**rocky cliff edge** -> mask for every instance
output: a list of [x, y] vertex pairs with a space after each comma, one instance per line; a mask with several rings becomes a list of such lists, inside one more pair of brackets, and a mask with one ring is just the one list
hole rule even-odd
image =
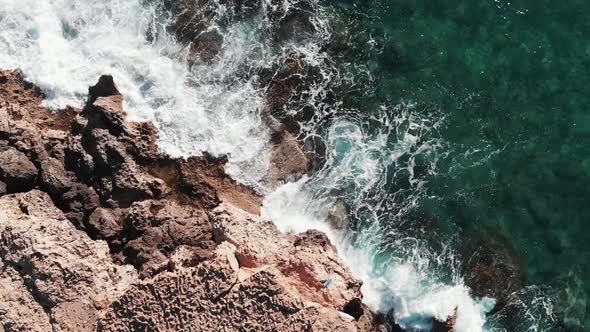
[[294, 235], [282, 234], [270, 221], [259, 216], [261, 199], [256, 192], [235, 182], [224, 171], [225, 160], [208, 155], [174, 160], [157, 150], [157, 129], [149, 122], [129, 122], [123, 109], [121, 96], [111, 76], [102, 76], [96, 86], [90, 87], [86, 105], [80, 109], [72, 107], [54, 112], [42, 106], [44, 96], [38, 88], [24, 80], [19, 72], [0, 71], [0, 331], [371, 331], [384, 329], [361, 302], [360, 281], [354, 278], [324, 234], [314, 231]]

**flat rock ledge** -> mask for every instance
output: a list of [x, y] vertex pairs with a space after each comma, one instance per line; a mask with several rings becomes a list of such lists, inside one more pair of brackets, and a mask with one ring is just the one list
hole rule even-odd
[[[19, 72], [0, 71], [0, 331], [385, 331], [384, 325], [361, 303], [360, 280], [354, 278], [324, 234], [314, 231], [293, 235], [280, 233], [272, 222], [259, 216], [261, 197], [251, 189], [237, 183], [224, 172], [225, 159], [207, 155], [183, 159], [173, 159], [157, 150], [157, 130], [152, 123], [128, 122], [122, 106], [122, 98], [111, 76], [104, 76], [90, 89], [86, 105], [82, 108], [69, 107], [55, 112], [41, 106], [44, 97], [38, 88], [24, 80]], [[283, 179], [297, 171], [274, 167], [272, 177]], [[287, 150], [279, 159], [291, 159]]]

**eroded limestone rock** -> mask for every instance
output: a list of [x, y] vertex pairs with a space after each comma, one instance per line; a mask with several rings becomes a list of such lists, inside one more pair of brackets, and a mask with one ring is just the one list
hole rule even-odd
[[[101, 241], [93, 241], [84, 232], [77, 230], [53, 204], [49, 196], [41, 191], [34, 190], [27, 193], [3, 196], [0, 200], [0, 256], [4, 265], [18, 271], [28, 292], [51, 318], [53, 327], [59, 331], [89, 331], [94, 329], [99, 311], [124, 292], [138, 277], [132, 266], [118, 266], [113, 263], [106, 243]], [[28, 304], [26, 292], [23, 296], [28, 310], [35, 314], [39, 311], [35, 306]], [[42, 314], [39, 319], [39, 325], [44, 322]], [[12, 300], [8, 297], [1, 302]]]

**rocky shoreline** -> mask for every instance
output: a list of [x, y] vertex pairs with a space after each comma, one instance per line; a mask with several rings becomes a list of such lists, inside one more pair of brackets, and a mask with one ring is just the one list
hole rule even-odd
[[325, 235], [314, 230], [298, 235], [280, 233], [271, 221], [258, 216], [262, 198], [254, 191], [235, 182], [223, 170], [225, 160], [208, 156], [174, 159], [158, 151], [156, 144], [157, 129], [150, 123], [127, 122], [121, 98], [111, 76], [103, 76], [89, 91], [88, 102], [83, 109], [68, 108], [55, 113], [41, 106], [44, 97], [38, 88], [24, 80], [19, 72], [0, 71], [0, 325], [4, 331], [97, 331], [163, 330], [208, 331], [230, 330], [325, 331], [385, 331], [385, 325], [361, 303], [360, 283], [343, 263]]

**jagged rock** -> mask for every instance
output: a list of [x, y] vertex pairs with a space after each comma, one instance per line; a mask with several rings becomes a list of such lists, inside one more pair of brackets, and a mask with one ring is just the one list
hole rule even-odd
[[223, 44], [223, 36], [216, 30], [211, 30], [200, 33], [196, 38], [193, 39], [190, 47], [187, 61], [190, 67], [191, 66], [196, 63], [210, 64], [220, 52]]
[[113, 135], [111, 135], [108, 129], [99, 128], [91, 129], [84, 139], [84, 145], [87, 147], [86, 150], [93, 158], [94, 165], [101, 171], [106, 172], [116, 170], [121, 167], [121, 165], [125, 163], [128, 157], [124, 147]]
[[129, 210], [126, 218], [126, 222], [130, 228], [128, 232], [138, 236], [125, 246], [125, 251], [130, 262], [140, 269], [142, 277], [150, 276], [159, 271], [166, 268], [168, 264], [168, 259], [176, 248], [184, 246], [191, 248], [194, 260], [202, 261], [208, 258], [213, 247], [212, 230], [207, 215], [202, 210], [186, 205], [182, 206], [170, 201], [145, 201], [134, 203]]
[[293, 243], [294, 246], [299, 247], [319, 247], [325, 250], [335, 250], [326, 234], [316, 230], [311, 229], [297, 235]]
[[53, 321], [53, 327], [58, 331], [93, 330], [98, 316], [98, 311], [110, 303], [138, 278], [133, 268], [129, 266], [116, 266], [111, 260], [106, 242], [92, 240], [83, 232], [77, 230], [53, 204], [48, 195], [40, 191], [34, 190], [27, 193], [4, 196], [0, 200], [0, 256], [5, 264], [21, 272], [23, 282], [45, 311], [50, 313]]
[[[323, 234], [317, 231], [310, 231], [296, 237], [288, 237], [282, 234], [270, 220], [253, 215], [227, 204], [222, 204], [211, 212], [211, 218], [216, 242], [228, 241], [237, 247], [236, 255], [242, 267], [257, 268], [274, 263], [280, 271], [289, 278], [289, 282], [296, 287], [306, 300], [314, 302], [341, 310], [352, 299], [361, 297], [360, 290], [361, 282], [353, 277], [350, 271], [339, 258], [335, 248]], [[328, 289], [324, 285], [328, 279], [332, 279]]]
[[42, 189], [54, 195], [61, 195], [70, 189], [73, 185], [73, 179], [66, 171], [63, 166], [63, 163], [56, 159], [49, 157], [41, 162], [40, 169], [41, 167], [41, 173], [40, 180]]
[[91, 177], [95, 170], [94, 164], [94, 160], [90, 154], [86, 152], [82, 144], [81, 136], [72, 136], [68, 138], [64, 151], [65, 152], [64, 161], [64, 168], [73, 171], [81, 177], [86, 178]]
[[121, 167], [113, 173], [112, 183], [113, 185], [111, 198], [118, 202], [120, 207], [127, 207], [134, 202], [151, 198], [159, 198], [166, 190], [164, 181], [160, 179], [152, 177], [151, 175], [141, 172], [133, 162], [128, 162], [121, 165]]
[[32, 189], [33, 186], [38, 173], [37, 169], [25, 154], [11, 147], [10, 149], [0, 152], [0, 179], [6, 184], [7, 192], [23, 192]]
[[199, 197], [199, 205], [203, 208], [210, 209], [215, 207], [221, 202], [225, 202], [231, 204], [251, 213], [259, 214], [262, 201], [261, 197], [254, 191], [247, 187], [238, 184], [224, 172], [224, 167], [226, 160], [214, 158], [206, 154], [204, 158], [198, 158], [192, 157], [185, 160], [176, 160], [176, 166], [178, 170], [178, 185], [180, 190], [192, 197]]
[[116, 96], [121, 95], [117, 88], [111, 75], [102, 75], [95, 86], [89, 87], [88, 94], [88, 98], [87, 105], [91, 105], [100, 97]]
[[355, 318], [358, 329], [362, 332], [397, 332], [395, 328], [388, 331], [384, 323], [381, 318], [380, 314], [374, 315], [366, 305], [362, 303], [361, 299], [356, 298], [358, 299], [354, 299], [346, 305], [343, 311]]
[[126, 331], [130, 329], [183, 330], [215, 331], [260, 330], [301, 331], [300, 327], [313, 326], [328, 332], [330, 327], [336, 327], [343, 331], [356, 331], [353, 318], [330, 308], [323, 308], [316, 304], [306, 305], [296, 289], [290, 286], [281, 272], [270, 266], [257, 270], [246, 271], [240, 268], [234, 255], [235, 247], [225, 241], [218, 247], [213, 258], [194, 268], [185, 268], [176, 272], [159, 274], [155, 279], [143, 282], [132, 287], [127, 293], [114, 303], [101, 321], [99, 326], [102, 331]]
[[432, 332], [453, 332], [454, 330], [456, 320], [457, 316], [457, 308], [456, 308], [451, 316], [448, 317], [446, 321], [440, 321], [436, 319], [433, 320]]
[[93, 188], [81, 183], [75, 183], [67, 192], [60, 196], [53, 196], [57, 204], [67, 217], [71, 221], [78, 226], [82, 226], [86, 217], [99, 206], [99, 198]]
[[[363, 330], [368, 312], [359, 318], [337, 311], [344, 308], [355, 315], [352, 304], [359, 296], [360, 283], [342, 266], [335, 249], [323, 233], [311, 231], [297, 236], [281, 234], [271, 222], [258, 217], [262, 198], [251, 189], [237, 183], [223, 171], [227, 159], [208, 156], [174, 160], [158, 151], [156, 143], [157, 132], [154, 124], [127, 122], [121, 99], [111, 77], [103, 78], [93, 87], [83, 111], [71, 107], [55, 113], [41, 106], [42, 94], [17, 74], [0, 71], [0, 152], [15, 151], [23, 154], [22, 162], [39, 167], [39, 179], [34, 181], [44, 193], [37, 190], [0, 197], [0, 286], [0, 326], [0, 330], [82, 331], [177, 330], [294, 330]], [[323, 287], [328, 278], [332, 280], [330, 288]], [[27, 318], [16, 322], [22, 312]]]
[[102, 239], [106, 239], [115, 237], [121, 231], [122, 227], [119, 222], [120, 215], [119, 217], [120, 211], [114, 211], [111, 209], [101, 208], [97, 208], [90, 216], [88, 222], [88, 228], [89, 232], [97, 238]]

